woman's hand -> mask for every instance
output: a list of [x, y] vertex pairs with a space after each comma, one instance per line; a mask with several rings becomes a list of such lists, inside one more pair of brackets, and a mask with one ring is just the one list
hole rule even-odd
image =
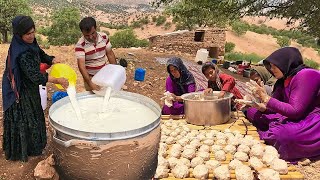
[[208, 95], [213, 93], [213, 89], [212, 88], [208, 88], [203, 91], [204, 93], [204, 95]]
[[182, 96], [176, 96], [175, 94], [171, 93], [171, 95], [173, 99], [173, 101], [177, 101], [181, 102], [184, 100], [180, 97]]
[[221, 91], [218, 96], [218, 98], [223, 98], [225, 96], [226, 92], [225, 91]]
[[250, 107], [254, 107], [255, 108], [262, 112], [266, 111], [266, 104], [264, 103], [259, 103], [253, 100], [237, 99], [235, 99], [235, 102], [238, 104], [242, 104], [242, 107], [241, 105], [240, 110], [246, 109]]
[[253, 103], [252, 106], [253, 107], [257, 109], [261, 112], [262, 112], [266, 111], [266, 104], [264, 103]]
[[260, 100], [262, 101], [260, 102], [267, 103], [269, 101], [270, 97], [267, 93], [263, 85], [263, 87], [262, 87], [259, 85], [254, 81], [250, 80], [251, 81], [246, 83], [246, 84], [252, 92], [254, 96]]
[[69, 85], [69, 83], [67, 79], [65, 78], [56, 78], [56, 84], [60, 84], [64, 89], [67, 89]]

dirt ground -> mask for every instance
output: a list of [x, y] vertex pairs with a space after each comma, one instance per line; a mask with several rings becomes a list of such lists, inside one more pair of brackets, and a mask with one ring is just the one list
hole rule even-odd
[[[155, 61], [155, 57], [168, 57], [176, 55], [185, 59], [191, 60], [195, 57], [184, 55], [157, 53], [144, 49], [115, 49], [115, 53], [118, 58], [124, 58], [128, 60], [126, 87], [127, 86], [126, 91], [135, 92], [150, 97], [158, 103], [160, 103], [160, 98], [165, 90], [165, 80], [167, 76], [165, 65], [162, 65]], [[18, 179], [25, 180], [34, 179], [33, 175], [33, 171], [38, 162], [46, 158], [52, 153], [51, 146], [51, 138], [49, 123], [48, 126], [48, 143], [43, 155], [36, 157], [30, 157], [28, 163], [7, 161], [6, 162], [2, 148], [0, 148], [0, 180], [14, 180]], [[72, 46], [65, 46], [60, 47], [52, 47], [46, 51], [49, 55], [54, 55], [62, 62], [70, 65], [75, 69], [78, 75], [77, 87], [77, 91], [80, 92], [84, 91], [83, 81], [77, 67]], [[307, 166], [297, 166], [299, 171], [300, 171], [305, 175], [306, 179], [314, 180], [315, 179], [320, 179], [320, 163], [319, 161], [313, 162]], [[8, 45], [0, 45], [0, 75], [2, 79]], [[146, 68], [146, 77], [144, 82], [138, 82], [134, 81], [134, 70], [138, 67]], [[52, 84], [48, 83], [48, 96], [49, 108], [51, 101], [51, 94], [55, 91], [55, 87]], [[2, 144], [2, 110], [0, 116], [0, 144]], [[240, 80], [245, 80], [239, 76], [235, 76], [236, 78], [240, 78]], [[48, 116], [48, 110], [46, 110], [46, 116]], [[2, 98], [0, 100], [1, 105], [2, 107]]]

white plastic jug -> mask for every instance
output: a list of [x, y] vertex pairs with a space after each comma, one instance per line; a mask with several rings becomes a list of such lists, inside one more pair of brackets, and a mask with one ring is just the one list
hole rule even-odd
[[41, 99], [41, 105], [43, 110], [45, 110], [47, 107], [47, 90], [46, 86], [39, 85], [39, 91]]
[[208, 54], [209, 56], [209, 51], [206, 49], [199, 49], [197, 52], [195, 60], [195, 62], [197, 62], [201, 61], [203, 63], [207, 62]]
[[125, 68], [119, 65], [109, 64], [104, 67], [98, 72], [93, 76], [92, 81], [94, 83], [100, 86], [101, 86], [101, 90], [97, 91], [92, 91], [96, 94], [103, 96], [105, 95], [107, 86], [108, 87], [110, 87], [115, 91], [119, 91], [125, 83], [126, 79], [126, 73]]

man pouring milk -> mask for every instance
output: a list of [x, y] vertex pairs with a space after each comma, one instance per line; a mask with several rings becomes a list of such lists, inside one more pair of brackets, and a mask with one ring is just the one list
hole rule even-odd
[[80, 29], [83, 35], [78, 41], [75, 48], [75, 53], [78, 63], [78, 67], [83, 77], [85, 89], [88, 91], [94, 90], [99, 91], [101, 87], [91, 81], [92, 77], [102, 68], [106, 65], [107, 59], [110, 64], [116, 64], [116, 59], [114, 53], [111, 48], [111, 44], [107, 35], [101, 32], [97, 32], [96, 29], [97, 28], [95, 19], [91, 17], [86, 17], [81, 20], [79, 24]]

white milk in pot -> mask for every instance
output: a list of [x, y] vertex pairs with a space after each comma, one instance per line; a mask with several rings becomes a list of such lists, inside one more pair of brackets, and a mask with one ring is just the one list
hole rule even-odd
[[140, 128], [149, 124], [153, 121], [158, 118], [157, 114], [149, 108], [142, 104], [126, 99], [115, 97], [111, 97], [109, 100], [108, 105], [101, 113], [101, 106], [103, 105], [104, 97], [95, 96], [95, 97], [84, 99], [78, 99], [79, 106], [81, 110], [82, 118], [78, 119], [76, 114], [71, 103], [66, 104], [61, 106], [53, 113], [51, 117], [56, 120], [56, 122], [64, 126], [69, 128], [87, 132], [106, 133], [121, 132]]
[[[115, 65], [107, 65], [96, 74], [92, 79], [94, 83], [102, 87], [100, 91], [94, 91], [95, 94], [81, 93], [76, 95], [75, 91], [71, 91], [70, 101], [63, 100], [52, 105], [49, 111], [49, 120], [56, 133], [53, 138], [54, 153], [57, 160], [57, 167], [62, 179], [96, 180], [113, 179], [151, 179], [155, 172], [157, 165], [157, 160], [160, 137], [160, 120], [161, 110], [159, 106], [151, 99], [138, 94], [121, 91], [120, 90], [125, 82], [126, 76], [124, 67]], [[96, 143], [99, 145], [92, 147], [91, 145]]]
[[102, 113], [101, 111], [104, 97], [93, 94], [89, 94], [89, 92], [77, 94], [77, 99], [82, 116], [81, 120], [77, 119], [76, 114], [69, 100], [66, 98], [53, 104], [50, 108], [49, 113], [49, 120], [56, 133], [53, 138], [53, 149], [56, 159], [58, 173], [62, 179], [93, 180], [118, 179], [151, 179], [154, 175], [157, 165], [157, 161], [160, 138], [160, 121], [161, 109], [158, 104], [149, 98], [138, 94], [120, 91], [112, 94], [106, 107]]

